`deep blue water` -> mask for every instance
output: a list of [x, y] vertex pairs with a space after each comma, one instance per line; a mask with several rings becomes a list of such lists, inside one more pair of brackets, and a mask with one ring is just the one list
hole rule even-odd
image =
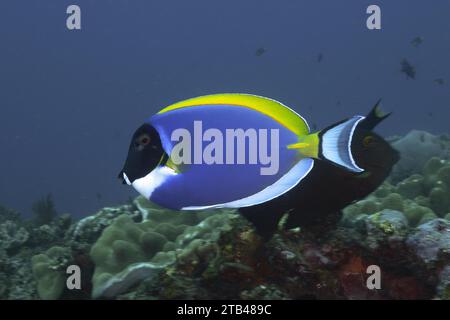
[[[52, 192], [59, 211], [79, 216], [90, 214], [101, 207], [120, 203], [136, 193], [118, 182], [116, 176], [123, 163], [131, 134], [143, 120], [165, 106], [182, 99], [217, 92], [245, 92], [267, 96], [284, 102], [320, 128], [348, 116], [366, 113], [376, 100], [382, 96], [384, 109], [394, 112], [393, 117], [378, 129], [383, 135], [402, 134], [414, 128], [438, 133], [449, 132], [450, 106], [450, 36], [450, 1], [364, 1], [236, 0], [222, 1], [200, 0], [161, 0], [35, 1], [9, 0], [0, 2], [0, 203], [17, 209], [29, 216], [31, 203], [44, 194]], [[69, 4], [78, 4], [82, 11], [82, 31], [69, 31], [66, 27], [66, 9]], [[369, 4], [379, 4], [382, 11], [382, 30], [369, 31], [366, 27], [366, 9]], [[409, 79], [399, 70], [402, 57], [408, 59], [417, 69], [416, 80]], [[423, 44], [416, 48], [409, 43], [418, 35], [424, 38]], [[262, 46], [268, 51], [258, 57], [254, 52]], [[441, 77], [448, 82], [440, 86], [433, 81]], [[316, 59], [321, 52], [323, 59], [320, 63]]]

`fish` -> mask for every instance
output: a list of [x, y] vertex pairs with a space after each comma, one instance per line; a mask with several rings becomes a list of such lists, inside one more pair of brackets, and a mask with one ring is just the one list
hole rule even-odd
[[255, 55], [259, 57], [260, 56], [262, 56], [267, 50], [263, 47], [261, 47], [257, 49], [255, 53]]
[[323, 59], [323, 54], [321, 53], [319, 53], [317, 57], [317, 62], [320, 63]]
[[415, 47], [417, 47], [422, 44], [424, 39], [423, 38], [423, 37], [418, 36], [416, 37], [411, 41], [411, 45]]
[[287, 230], [299, 227], [312, 228], [323, 225], [331, 220], [334, 226], [342, 215], [342, 210], [349, 205], [366, 197], [378, 188], [389, 175], [393, 167], [400, 160], [400, 154], [382, 137], [373, 131], [376, 126], [390, 115], [382, 112], [377, 103], [363, 121], [356, 127], [351, 145], [351, 149], [357, 163], [364, 169], [363, 173], [352, 172], [341, 168], [327, 161], [316, 161], [315, 166], [306, 178], [298, 185], [281, 197], [253, 207], [239, 209], [241, 214], [255, 226], [256, 230], [263, 238], [267, 239], [280, 229], [280, 220], [285, 219], [281, 230]]
[[435, 83], [439, 85], [443, 85], [445, 84], [445, 80], [442, 78], [438, 78], [434, 80], [434, 84]]
[[[261, 234], [272, 232], [285, 210], [300, 208], [316, 201], [319, 194], [336, 198], [338, 208], [348, 202], [347, 198], [339, 200], [340, 191], [339, 182], [345, 184], [348, 177], [357, 177], [357, 181], [366, 181], [360, 175], [367, 174], [371, 182], [369, 190], [386, 176], [378, 173], [377, 168], [386, 173], [384, 161], [385, 149], [392, 151], [385, 141], [369, 130], [387, 116], [380, 114], [377, 107], [367, 116], [356, 115], [338, 122], [319, 131], [313, 132], [304, 118], [292, 109], [274, 99], [248, 94], [214, 94], [185, 100], [168, 106], [146, 120], [133, 134], [124, 166], [118, 175], [123, 183], [132, 186], [144, 197], [162, 207], [177, 210], [199, 210], [223, 208], [235, 208], [255, 225], [256, 230]], [[336, 195], [322, 192], [329, 187], [318, 182], [322, 174], [328, 175]], [[310, 191], [300, 204], [296, 204], [297, 192]], [[381, 145], [374, 153], [363, 148], [365, 143], [370, 144]], [[265, 211], [266, 204], [271, 208], [278, 205], [276, 212]], [[268, 217], [266, 222], [258, 222], [258, 213], [260, 219]], [[357, 194], [348, 197], [353, 200], [361, 195]], [[288, 225], [295, 221], [290, 218]]]
[[399, 70], [407, 76], [407, 78], [415, 79], [416, 73], [415, 67], [411, 64], [406, 59], [402, 59], [401, 64], [401, 70]]

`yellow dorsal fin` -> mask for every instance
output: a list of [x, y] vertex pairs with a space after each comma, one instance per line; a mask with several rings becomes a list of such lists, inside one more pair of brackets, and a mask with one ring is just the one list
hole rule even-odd
[[229, 94], [216, 94], [197, 97], [182, 101], [171, 105], [158, 112], [158, 114], [162, 114], [174, 110], [187, 107], [206, 105], [233, 105], [245, 107], [258, 111], [272, 118], [299, 136], [306, 136], [309, 132], [308, 126], [305, 120], [297, 113], [278, 101], [268, 98], [260, 96], [248, 94]]

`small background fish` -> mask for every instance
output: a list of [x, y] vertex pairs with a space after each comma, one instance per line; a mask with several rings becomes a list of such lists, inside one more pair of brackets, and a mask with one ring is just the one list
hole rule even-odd
[[260, 56], [261, 56], [265, 53], [266, 53], [267, 50], [265, 48], [261, 47], [262, 48], [258, 48], [255, 53], [255, 55], [259, 57]]

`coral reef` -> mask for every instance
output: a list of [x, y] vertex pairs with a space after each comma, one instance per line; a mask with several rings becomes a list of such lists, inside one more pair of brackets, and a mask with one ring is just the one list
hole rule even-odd
[[157, 276], [160, 271], [174, 263], [176, 259], [185, 260], [202, 251], [206, 242], [213, 241], [221, 231], [229, 228], [228, 221], [230, 213], [224, 212], [219, 213], [208, 211], [197, 213], [193, 212], [189, 213], [166, 210], [153, 206], [140, 196], [135, 202], [137, 207], [145, 219], [139, 223], [134, 222], [129, 215], [121, 215], [109, 226], [104, 230], [101, 236], [91, 249], [91, 256], [96, 266], [93, 278], [93, 297], [114, 297], [140, 282], [153, 276]]
[[133, 221], [138, 222], [142, 221], [142, 213], [137, 208], [132, 205], [125, 205], [114, 208], [104, 208], [95, 214], [86, 217], [71, 226], [67, 235], [67, 239], [70, 243], [73, 250], [81, 252], [89, 252], [91, 246], [100, 236], [104, 229], [113, 223], [116, 218], [121, 215], [128, 215]]
[[450, 300], [450, 266], [446, 266], [442, 271], [439, 276], [439, 283], [437, 287], [437, 295], [443, 299]]
[[442, 262], [449, 261], [450, 257], [450, 221], [442, 219], [435, 219], [421, 225], [411, 233], [406, 242], [407, 246], [408, 245], [427, 267], [434, 267]]
[[51, 194], [48, 194], [40, 199], [33, 203], [32, 208], [32, 212], [33, 212], [35, 216], [35, 220], [36, 224], [41, 225], [48, 224], [57, 216], [57, 212], [56, 212], [54, 203]]
[[168, 240], [163, 234], [157, 233], [148, 223], [136, 224], [127, 216], [125, 215], [116, 219], [114, 223], [105, 230], [100, 238], [91, 249], [91, 255], [96, 267], [93, 279], [93, 297], [113, 297], [126, 290], [135, 284], [151, 276], [174, 262], [174, 255], [162, 250]]
[[64, 243], [64, 237], [71, 223], [71, 217], [67, 215], [63, 215], [56, 218], [49, 224], [39, 226], [27, 220], [22, 219], [19, 214], [11, 210], [1, 207], [0, 210], [0, 299], [36, 299], [39, 297], [37, 287], [32, 268], [32, 256], [44, 252], [52, 246]]
[[3, 265], [0, 269], [0, 287], [4, 288], [0, 292], [0, 299], [20, 300], [37, 299], [36, 284], [33, 275], [30, 260], [30, 255], [27, 250], [16, 255], [0, 257], [3, 261]]
[[424, 131], [412, 130], [408, 134], [393, 141], [392, 142], [393, 147], [401, 153], [401, 159], [394, 168], [392, 174], [393, 181], [398, 181], [406, 179], [409, 176], [420, 171], [428, 159], [435, 157], [443, 159], [449, 159], [450, 155], [450, 139], [447, 135], [437, 136]]
[[387, 246], [395, 249], [396, 244], [403, 242], [408, 232], [408, 221], [402, 212], [393, 210], [385, 209], [385, 210], [366, 216], [365, 220], [365, 231], [366, 237], [361, 243], [367, 248], [376, 249], [382, 246]]
[[401, 211], [408, 218], [409, 225], [413, 227], [422, 224], [439, 217], [444, 218], [449, 217], [450, 209], [450, 160], [446, 160], [434, 157], [427, 161], [417, 174], [415, 173], [396, 184], [387, 181], [377, 190], [365, 199], [345, 208], [344, 212], [343, 223], [355, 222], [358, 215], [368, 214], [380, 211], [384, 209], [389, 209]]
[[[55, 215], [51, 198], [44, 198], [37, 207], [48, 212], [38, 222], [25, 220], [17, 212], [0, 206], [0, 299], [450, 299], [450, 139], [446, 136], [435, 136], [417, 131], [390, 140], [401, 153], [402, 160], [387, 181], [368, 197], [347, 207], [337, 225], [322, 224], [289, 230], [280, 230], [268, 241], [261, 239], [256, 233], [251, 223], [233, 210], [182, 212], [163, 209], [140, 197], [125, 205], [105, 208], [78, 221], [73, 221], [70, 215]], [[71, 265], [78, 265], [81, 271], [81, 290], [66, 288], [67, 269]], [[367, 285], [371, 270], [378, 268], [382, 274], [381, 288], [369, 289]]]
[[53, 300], [59, 298], [64, 290], [66, 281], [65, 274], [66, 268], [72, 259], [70, 250], [66, 248], [56, 246], [51, 248], [44, 253], [33, 256], [32, 261], [32, 267], [33, 273], [37, 281], [37, 290], [40, 298], [47, 300]]
[[[261, 244], [260, 239], [256, 236], [252, 227], [242, 216], [231, 213], [221, 212], [209, 216], [198, 224], [188, 228], [175, 240], [180, 247], [175, 250], [176, 262], [158, 274], [160, 276], [148, 279], [130, 292], [119, 295], [117, 299], [215, 299], [238, 298], [243, 290], [252, 289], [249, 285], [253, 281], [257, 261], [256, 257]], [[265, 276], [261, 273], [261, 279]]]
[[5, 207], [0, 205], [0, 223], [3, 223], [7, 221], [16, 221], [20, 220], [20, 213], [11, 209]]
[[17, 224], [16, 222], [8, 220], [1, 224], [0, 225], [0, 250], [13, 250], [18, 248], [24, 244], [29, 238], [29, 234], [26, 229]]

